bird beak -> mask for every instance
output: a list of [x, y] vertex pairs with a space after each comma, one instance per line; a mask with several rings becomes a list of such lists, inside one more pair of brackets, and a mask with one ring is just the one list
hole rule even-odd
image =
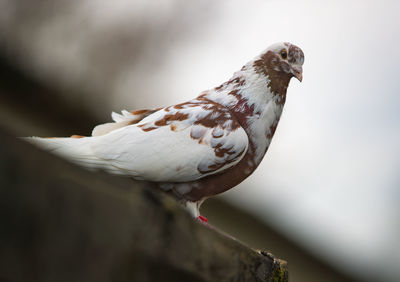
[[302, 71], [302, 67], [300, 66], [295, 66], [290, 70], [292, 70], [292, 74], [301, 82], [303, 78]]

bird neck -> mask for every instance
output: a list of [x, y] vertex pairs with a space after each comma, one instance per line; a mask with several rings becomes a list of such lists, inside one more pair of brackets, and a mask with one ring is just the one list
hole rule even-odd
[[[276, 74], [258, 70], [256, 65], [257, 59], [245, 65], [240, 71], [235, 73], [231, 79], [217, 87], [203, 93], [202, 96], [228, 108], [248, 134], [251, 145], [249, 149], [254, 155], [255, 165], [258, 165], [265, 153], [273, 136], [282, 112], [286, 97], [287, 87], [290, 79], [282, 78]], [[275, 85], [279, 85], [278, 89]]]

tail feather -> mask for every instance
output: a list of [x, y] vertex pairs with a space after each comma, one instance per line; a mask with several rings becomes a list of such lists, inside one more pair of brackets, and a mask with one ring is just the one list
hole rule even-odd
[[101, 168], [115, 174], [119, 174], [122, 172], [116, 168], [112, 166], [107, 162], [95, 156], [91, 148], [91, 143], [95, 137], [71, 138], [51, 138], [29, 137], [25, 137], [24, 140], [37, 146], [41, 148], [46, 151], [50, 152], [54, 154], [62, 157], [78, 165], [92, 170]]

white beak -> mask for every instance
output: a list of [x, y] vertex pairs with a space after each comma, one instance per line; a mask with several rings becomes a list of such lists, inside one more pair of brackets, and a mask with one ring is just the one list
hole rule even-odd
[[300, 66], [295, 66], [291, 68], [292, 74], [301, 82], [303, 78], [302, 71], [302, 67]]

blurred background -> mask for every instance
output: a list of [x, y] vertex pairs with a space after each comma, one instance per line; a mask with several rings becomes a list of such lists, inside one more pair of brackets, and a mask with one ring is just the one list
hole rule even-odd
[[232, 73], [276, 41], [288, 41], [301, 47], [305, 54], [303, 83], [291, 81], [283, 115], [268, 153], [257, 171], [248, 179], [216, 200], [211, 200], [203, 205], [203, 212], [212, 224], [254, 248], [271, 250], [274, 254], [288, 260], [291, 281], [400, 281], [400, 124], [400, 96], [398, 91], [400, 27], [398, 16], [400, 2], [387, 0], [377, 1], [300, 1], [254, 0], [250, 1], [120, 0], [116, 1], [2, 0], [0, 4], [0, 123], [16, 136], [67, 136], [73, 134], [89, 134], [96, 123], [109, 121], [111, 111], [130, 110], [171, 105], [193, 98], [203, 90], [214, 87], [229, 79]]

